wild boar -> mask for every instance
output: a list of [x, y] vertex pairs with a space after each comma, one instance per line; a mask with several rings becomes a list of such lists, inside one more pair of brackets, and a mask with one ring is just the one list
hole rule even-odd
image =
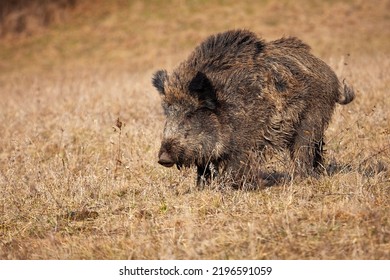
[[295, 37], [282, 38], [268, 43], [248, 30], [232, 30], [211, 36], [194, 49], [188, 58], [169, 74], [166, 70], [157, 70], [152, 79], [152, 83], [162, 97], [162, 105], [166, 118], [161, 146], [158, 156], [160, 164], [167, 167], [197, 166], [197, 185], [203, 185], [219, 174], [233, 174], [233, 178], [239, 185], [246, 176], [245, 171], [251, 169], [250, 153], [261, 155], [266, 146], [276, 150], [288, 150], [296, 173], [303, 176], [312, 175], [319, 172], [323, 163], [324, 132], [328, 125], [336, 104], [349, 104], [354, 98], [354, 90], [345, 83], [341, 83], [331, 68], [320, 59], [311, 54], [310, 47]]

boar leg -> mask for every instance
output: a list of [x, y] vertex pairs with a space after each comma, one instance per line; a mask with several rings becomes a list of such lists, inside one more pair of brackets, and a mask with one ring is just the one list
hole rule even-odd
[[198, 165], [197, 168], [197, 186], [201, 188], [202, 188], [206, 185], [210, 184], [213, 179], [218, 175], [218, 163], [216, 162], [211, 162], [203, 166]]
[[290, 154], [293, 161], [294, 173], [303, 177], [312, 175], [316, 176], [321, 166], [323, 166], [323, 148], [324, 144], [323, 139], [323, 130], [320, 124], [316, 123], [315, 120], [305, 120], [301, 122], [301, 126], [297, 129], [295, 137], [291, 146], [290, 147]]

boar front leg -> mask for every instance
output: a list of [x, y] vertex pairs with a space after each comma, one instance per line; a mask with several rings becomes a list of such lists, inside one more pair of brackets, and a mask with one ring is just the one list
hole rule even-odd
[[210, 184], [213, 179], [218, 175], [218, 165], [220, 165], [216, 162], [211, 162], [204, 165], [198, 165], [197, 168], [197, 184], [198, 188], [202, 188]]

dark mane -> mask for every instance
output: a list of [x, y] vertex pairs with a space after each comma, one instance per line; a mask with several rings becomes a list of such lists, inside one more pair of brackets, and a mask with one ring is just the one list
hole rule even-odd
[[299, 39], [295, 37], [283, 37], [279, 39], [271, 42], [269, 43], [275, 45], [276, 47], [295, 48], [306, 49], [304, 50], [310, 51], [310, 46], [306, 44]]
[[252, 57], [253, 59], [259, 55], [263, 50], [265, 46], [264, 41], [260, 39], [252, 32], [245, 30], [231, 30], [226, 32], [213, 35], [209, 37], [196, 48], [190, 57], [188, 62], [190, 66], [195, 69], [201, 70], [206, 68], [222, 70], [231, 68], [235, 65], [242, 63], [248, 63], [248, 57]]

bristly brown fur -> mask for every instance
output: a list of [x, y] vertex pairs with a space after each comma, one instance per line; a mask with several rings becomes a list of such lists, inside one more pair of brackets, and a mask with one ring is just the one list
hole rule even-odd
[[251, 170], [251, 154], [261, 154], [265, 147], [289, 150], [296, 173], [304, 176], [313, 174], [319, 170], [323, 162], [324, 132], [331, 118], [336, 103], [347, 104], [354, 99], [354, 91], [346, 85], [342, 86], [337, 77], [330, 67], [310, 53], [310, 47], [295, 37], [284, 38], [266, 43], [252, 32], [244, 30], [233, 30], [211, 36], [196, 48], [192, 54], [169, 75], [161, 70], [154, 75], [153, 83], [163, 97], [163, 105], [167, 117], [162, 144], [159, 154], [160, 163], [166, 166], [187, 166], [196, 165], [198, 170], [198, 183], [203, 184], [218, 174], [225, 173], [233, 174], [234, 179], [239, 181], [244, 177], [249, 178], [242, 170]]

